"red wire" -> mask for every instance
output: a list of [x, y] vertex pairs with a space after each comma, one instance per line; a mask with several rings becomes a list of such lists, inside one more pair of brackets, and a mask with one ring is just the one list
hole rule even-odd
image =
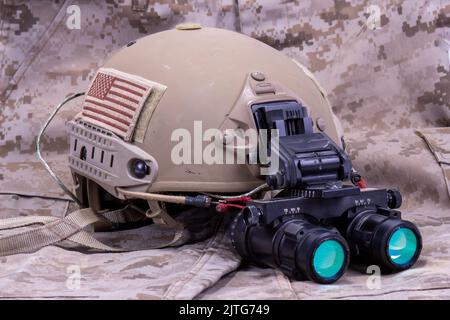
[[361, 177], [360, 181], [357, 182], [357, 186], [361, 189], [366, 188], [367, 186], [366, 181], [362, 178]]
[[[225, 200], [221, 200], [219, 204], [216, 206], [216, 210], [220, 212], [226, 212], [231, 208], [243, 209], [245, 206], [245, 203], [252, 200], [252, 198], [250, 197], [238, 197], [234, 198], [229, 198]], [[239, 202], [244, 204], [244, 205], [235, 203], [228, 203], [230, 202]]]

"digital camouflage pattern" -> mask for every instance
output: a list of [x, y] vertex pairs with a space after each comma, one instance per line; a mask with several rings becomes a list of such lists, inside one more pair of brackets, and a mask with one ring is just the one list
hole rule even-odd
[[[379, 286], [372, 287], [373, 277], [350, 270], [334, 285], [322, 286], [309, 282], [293, 282], [276, 270], [244, 265], [231, 247], [226, 231], [226, 219], [213, 237], [205, 241], [174, 248], [123, 253], [91, 254], [54, 247], [47, 247], [35, 253], [0, 258], [0, 297], [173, 299], [180, 298], [256, 298], [313, 299], [336, 298], [413, 299], [450, 297], [450, 204], [449, 181], [450, 127], [450, 6], [449, 0], [417, 1], [388, 0], [382, 1], [271, 1], [267, 0], [177, 1], [130, 0], [88, 1], [24, 1], [0, 0], [0, 217], [24, 215], [60, 215], [73, 209], [67, 198], [47, 175], [35, 156], [35, 144], [37, 133], [54, 106], [68, 94], [86, 90], [96, 71], [113, 52], [130, 41], [148, 34], [172, 28], [182, 22], [197, 22], [204, 26], [217, 27], [238, 31], [263, 41], [297, 60], [310, 69], [323, 87], [345, 130], [348, 149], [355, 166], [372, 186], [398, 186], [404, 195], [403, 215], [419, 225], [423, 236], [424, 252], [415, 267], [401, 273], [382, 277]], [[67, 184], [71, 183], [67, 163], [67, 139], [63, 122], [75, 115], [81, 107], [81, 98], [63, 109], [48, 130], [43, 145], [44, 154], [57, 173]], [[117, 232], [117, 242], [132, 245], [161, 235], [136, 233]], [[80, 29], [69, 29], [73, 11], [73, 4], [81, 10]]]

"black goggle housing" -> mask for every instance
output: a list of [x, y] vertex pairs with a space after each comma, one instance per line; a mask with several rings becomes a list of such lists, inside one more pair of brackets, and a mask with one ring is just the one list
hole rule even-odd
[[420, 232], [413, 223], [401, 219], [401, 212], [394, 209], [400, 208], [402, 200], [401, 195], [397, 190], [381, 189], [361, 189], [352, 184], [343, 184], [352, 179], [352, 164], [347, 154], [323, 132], [313, 132], [313, 122], [307, 111], [306, 107], [296, 101], [285, 101], [258, 104], [251, 106], [257, 129], [278, 129], [278, 148], [271, 148], [270, 135], [266, 146], [271, 158], [278, 157], [279, 169], [273, 174], [266, 176], [266, 182], [273, 190], [282, 190], [278, 197], [268, 200], [255, 200], [248, 203], [233, 222], [231, 234], [233, 245], [244, 258], [256, 264], [278, 268], [290, 277], [297, 279], [308, 279], [321, 283], [331, 283], [339, 279], [344, 273], [350, 262], [356, 266], [378, 265], [382, 272], [392, 272], [404, 270], [412, 266], [417, 260], [421, 252], [422, 242]]

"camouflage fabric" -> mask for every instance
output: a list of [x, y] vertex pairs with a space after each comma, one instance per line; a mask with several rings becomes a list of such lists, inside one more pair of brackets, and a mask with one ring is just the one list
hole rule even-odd
[[[35, 156], [36, 134], [54, 106], [68, 94], [85, 91], [96, 71], [113, 52], [130, 41], [148, 34], [172, 28], [178, 23], [191, 22], [238, 31], [263, 41], [296, 59], [310, 69], [323, 87], [345, 130], [348, 150], [356, 167], [371, 186], [399, 187], [404, 197], [403, 216], [418, 224], [423, 236], [424, 248], [416, 267], [401, 273], [382, 277], [378, 287], [370, 286], [371, 276], [351, 270], [336, 284], [323, 286], [308, 282], [292, 282], [278, 271], [243, 265], [229, 242], [226, 219], [215, 235], [206, 241], [175, 248], [122, 253], [92, 254], [54, 247], [45, 248], [35, 253], [0, 258], [0, 298], [128, 298], [137, 299], [216, 298], [337, 299], [450, 298], [450, 198], [447, 186], [450, 131], [450, 2], [442, 0], [424, 1], [387, 0], [383, 1], [271, 1], [267, 0], [175, 1], [132, 0], [86, 1], [0, 1], [0, 217], [24, 215], [60, 215], [69, 210], [69, 199], [47, 175]], [[67, 184], [71, 183], [67, 162], [67, 139], [63, 123], [80, 111], [80, 101], [74, 101], [57, 116], [48, 130], [43, 145], [44, 154], [58, 174]], [[127, 233], [117, 234], [117, 242], [151, 241], [151, 235]], [[70, 27], [77, 7], [80, 14], [80, 29]]]

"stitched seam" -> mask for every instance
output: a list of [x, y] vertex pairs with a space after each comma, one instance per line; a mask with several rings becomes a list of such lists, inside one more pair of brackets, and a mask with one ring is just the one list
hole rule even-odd
[[[214, 237], [212, 237], [210, 241], [205, 245], [203, 253], [200, 256], [194, 263], [191, 268], [189, 272], [178, 281], [170, 286], [163, 295], [162, 299], [170, 299], [170, 295], [175, 288], [179, 288], [177, 293], [174, 296], [180, 292], [181, 292], [182, 288], [196, 276], [195, 272], [203, 267], [211, 258], [214, 254], [210, 254], [209, 250], [216, 241], [217, 239], [220, 244], [226, 234], [221, 234], [217, 232], [220, 228], [223, 222], [223, 217], [220, 222], [216, 228]], [[209, 257], [205, 259], [203, 258], [209, 253]], [[220, 234], [220, 241], [219, 239]]]

